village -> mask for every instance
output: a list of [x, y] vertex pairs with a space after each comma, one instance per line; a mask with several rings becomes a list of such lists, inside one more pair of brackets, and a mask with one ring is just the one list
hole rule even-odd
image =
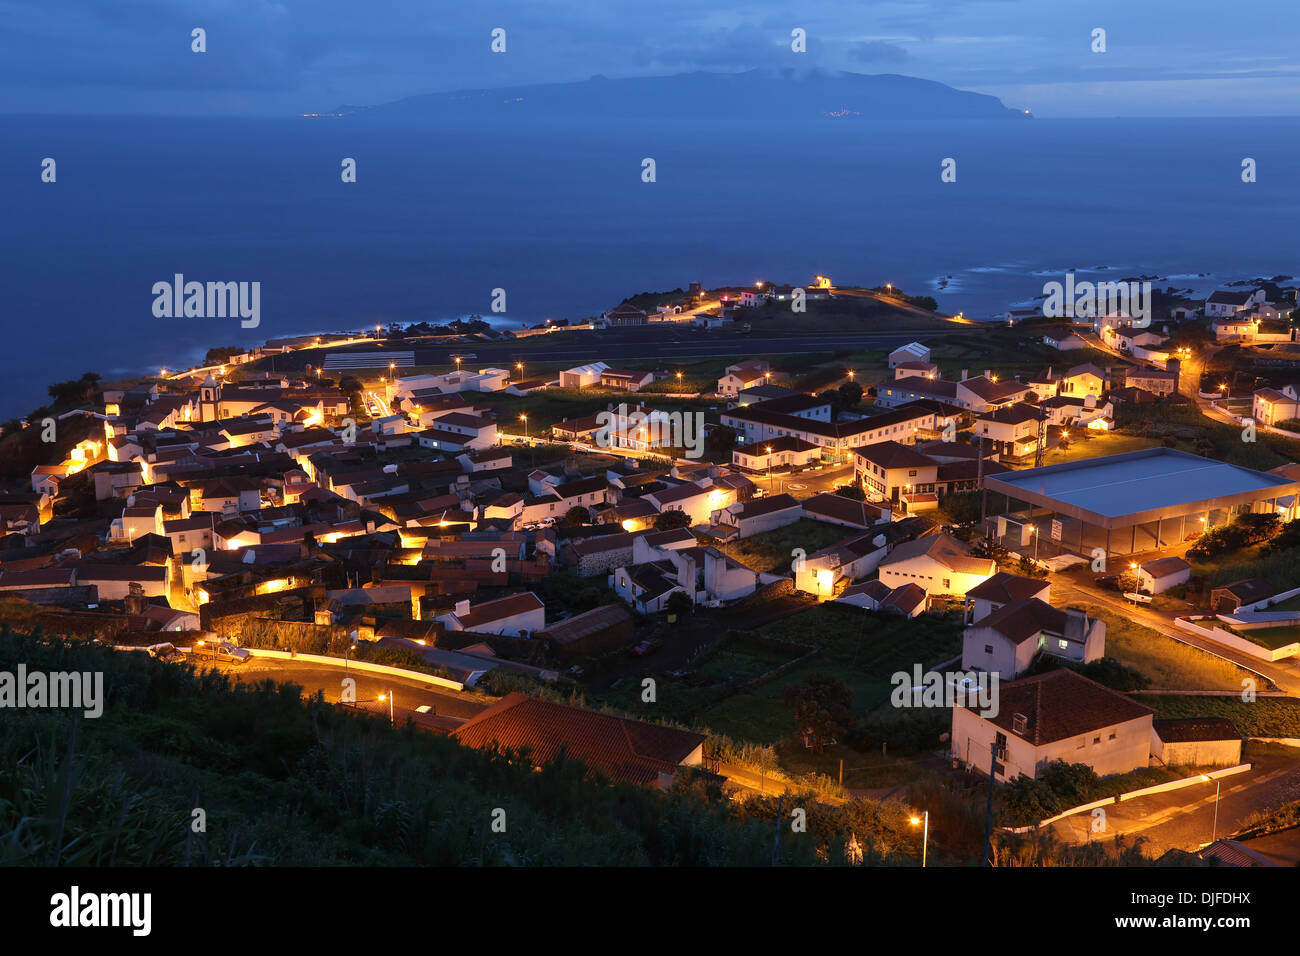
[[[1111, 800], [1110, 830], [1235, 866], [1295, 864], [1300, 842], [1267, 822], [1300, 774], [1300, 463], [1300, 344], [1293, 339], [1297, 289], [1264, 282], [1222, 288], [1200, 302], [1165, 296], [1148, 324], [1120, 312], [1064, 322], [1024, 308], [980, 325], [886, 285], [841, 288], [819, 275], [810, 284], [688, 289], [626, 301], [583, 323], [552, 322], [514, 334], [446, 331], [415, 337], [396, 328], [289, 339], [127, 383], [96, 383], [6, 430], [2, 441], [44, 460], [9, 479], [0, 498], [0, 622], [220, 670], [247, 680], [275, 679], [475, 748], [525, 747], [539, 765], [563, 752], [612, 781], [667, 789], [689, 772], [740, 798], [811, 787], [828, 802], [897, 796], [920, 781], [1005, 788], [1005, 828], [1049, 829], [1066, 845], [1092, 840], [1086, 808]], [[947, 699], [890, 700], [897, 675], [945, 675], [946, 686], [996, 688], [996, 707]], [[841, 331], [840, 309], [890, 309], [882, 324]], [[680, 357], [630, 343], [652, 326], [682, 342]], [[791, 312], [808, 317], [802, 345], [767, 328]], [[1084, 765], [1094, 776], [1086, 788], [1060, 789], [1058, 767]], [[570, 342], [610, 357], [567, 361]]]

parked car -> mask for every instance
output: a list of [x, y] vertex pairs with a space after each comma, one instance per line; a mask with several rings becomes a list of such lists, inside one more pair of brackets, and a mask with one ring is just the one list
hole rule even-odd
[[631, 650], [632, 655], [640, 657], [649, 655], [662, 646], [662, 641], [653, 639], [641, 640]]
[[252, 658], [249, 651], [236, 645], [229, 641], [224, 640], [216, 643], [209, 641], [196, 642], [193, 651], [193, 656], [202, 659], [222, 661], [233, 664], [243, 664]]
[[168, 642], [155, 645], [147, 648], [147, 653], [154, 658], [165, 662], [172, 663], [182, 661], [186, 658], [174, 645]]

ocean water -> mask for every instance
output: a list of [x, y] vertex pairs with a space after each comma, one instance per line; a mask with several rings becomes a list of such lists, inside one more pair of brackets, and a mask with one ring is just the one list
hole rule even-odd
[[[94, 370], [109, 378], [195, 361], [211, 346], [393, 321], [443, 320], [476, 312], [505, 326], [595, 314], [640, 291], [767, 280], [805, 282], [818, 272], [846, 284], [894, 283], [909, 292], [934, 294], [943, 308], [983, 318], [1029, 302], [1069, 268], [1117, 277], [1156, 274], [1157, 285], [1202, 290], [1236, 279], [1298, 272], [1292, 239], [1300, 203], [1294, 160], [1300, 140], [1295, 119], [1115, 120], [875, 124], [861, 119], [762, 124], [724, 121], [653, 126], [596, 118], [580, 126], [534, 123], [443, 126], [369, 118], [189, 119], [6, 117], [0, 119], [0, 415], [8, 417], [43, 403], [46, 384]], [[152, 285], [177, 273], [195, 281], [260, 281], [261, 325], [244, 331], [236, 319], [154, 318]], [[343, 157], [356, 158], [359, 181], [345, 185], [339, 177]], [[1258, 182], [1241, 182], [1242, 158], [1257, 160]], [[44, 157], [57, 161], [57, 183], [40, 182]], [[940, 163], [957, 159], [957, 182], [940, 182]], [[490, 314], [495, 288], [506, 289], [506, 315]], [[657, 182], [640, 181], [645, 156], [656, 160]]]

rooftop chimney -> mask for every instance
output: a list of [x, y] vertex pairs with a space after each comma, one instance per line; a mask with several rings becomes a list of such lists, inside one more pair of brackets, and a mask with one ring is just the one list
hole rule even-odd
[[454, 612], [457, 617], [462, 617], [468, 615], [470, 612], [471, 605], [469, 600], [461, 600], [456, 602]]

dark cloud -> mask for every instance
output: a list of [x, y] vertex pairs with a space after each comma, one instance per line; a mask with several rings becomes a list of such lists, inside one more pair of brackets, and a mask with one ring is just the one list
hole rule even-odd
[[[883, 0], [801, 0], [798, 5], [765, 0], [480, 0], [462, 4], [424, 0], [9, 0], [0, 0], [0, 112], [221, 112], [286, 113], [378, 102], [443, 90], [673, 72], [790, 67], [902, 72], [988, 93], [1033, 83], [1038, 113], [1086, 113], [1091, 106], [1087, 82], [1155, 81], [1133, 97], [1133, 115], [1159, 115], [1162, 105], [1215, 97], [1203, 80], [1221, 83], [1221, 103], [1239, 104], [1245, 85], [1272, 80], [1256, 106], [1262, 112], [1293, 113], [1300, 80], [1295, 51], [1300, 25], [1289, 0], [1254, 0], [1227, 17], [1173, 0]], [[1089, 55], [1090, 30], [1101, 25], [1108, 31], [1109, 53]], [[489, 32], [498, 25], [508, 32], [508, 54], [489, 52]], [[208, 53], [190, 53], [190, 30], [199, 25], [208, 31]], [[807, 30], [807, 53], [792, 53], [789, 32], [797, 27]]]

